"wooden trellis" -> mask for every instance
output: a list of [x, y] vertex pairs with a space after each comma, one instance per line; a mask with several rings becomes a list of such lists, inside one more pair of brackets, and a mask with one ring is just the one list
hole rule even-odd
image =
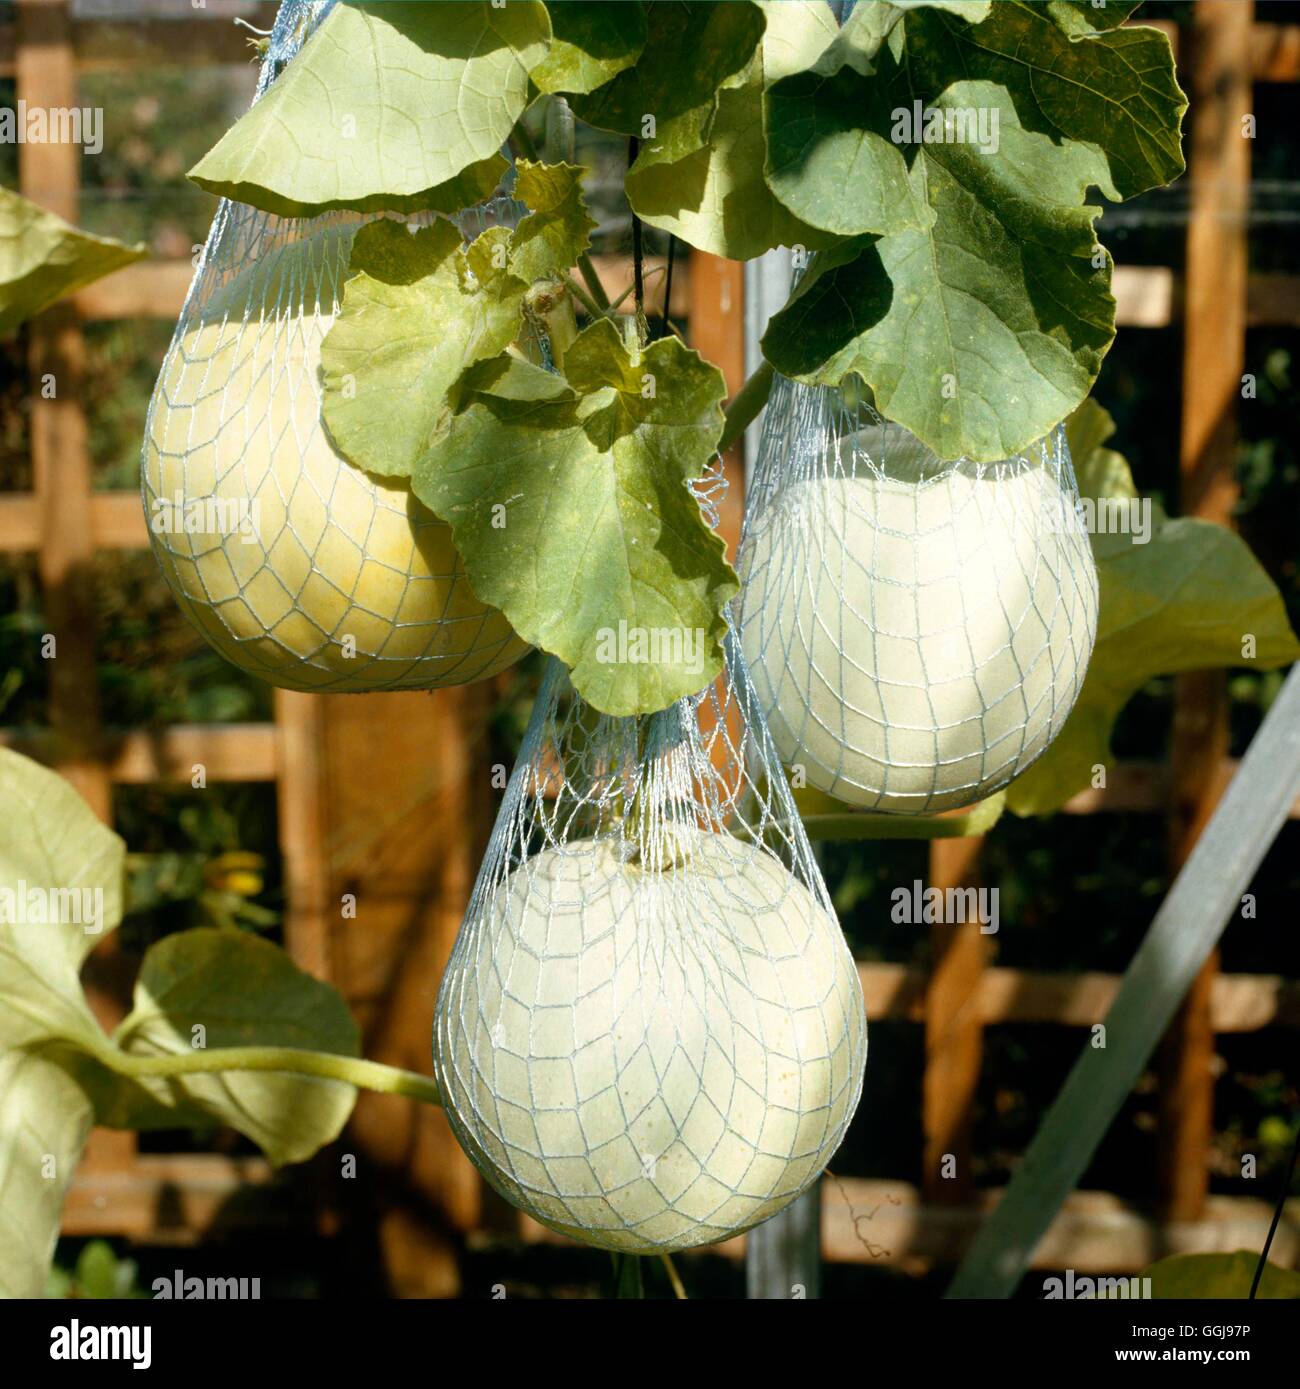
[[[425, 1070], [433, 998], [491, 821], [490, 789], [482, 770], [487, 700], [460, 691], [337, 698], [277, 693], [273, 723], [115, 731], [100, 724], [88, 573], [97, 552], [149, 544], [137, 492], [94, 492], [80, 394], [84, 322], [144, 316], [175, 319], [193, 270], [188, 260], [136, 265], [82, 291], [29, 326], [30, 373], [56, 375], [57, 398], [31, 398], [32, 492], [0, 496], [0, 553], [36, 555], [48, 630], [57, 640], [47, 729], [36, 737], [0, 730], [0, 739], [58, 766], [107, 820], [114, 785], [188, 781], [199, 762], [211, 781], [275, 783], [287, 891], [286, 944], [297, 962], [341, 987], [363, 1023], [367, 1056]], [[1193, 96], [1192, 201], [1186, 276], [1161, 267], [1119, 267], [1115, 277], [1119, 324], [1134, 328], [1187, 324], [1182, 431], [1186, 510], [1226, 521], [1234, 435], [1228, 400], [1237, 391], [1247, 325], [1300, 325], [1300, 277], [1246, 274], [1244, 216], [1250, 156], [1236, 119], [1249, 106], [1252, 83], [1300, 80], [1300, 26], [1254, 23], [1251, 0], [1199, 0], [1181, 79]], [[882, 1261], [911, 1268], [954, 1259], [991, 1195], [977, 1199], [971, 1181], [971, 1123], [985, 1026], [1016, 1021], [1086, 1027], [1104, 1016], [1119, 977], [991, 968], [978, 927], [941, 927], [933, 975], [898, 965], [860, 965], [869, 1016], [925, 1025], [924, 1188], [867, 1180], [823, 1184], [822, 1256], [831, 1261]], [[1105, 1193], [1079, 1193], [1063, 1211], [1035, 1262], [1085, 1271], [1130, 1271], [1173, 1249], [1256, 1245], [1269, 1216], [1267, 1202], [1205, 1195], [1214, 1034], [1300, 1026], [1300, 983], [1270, 976], [1222, 975], [1209, 968], [1193, 994], [1168, 1049], [1160, 1185], [1171, 1224], [1139, 1214]], [[139, 1154], [133, 1135], [98, 1131], [65, 1210], [64, 1231], [187, 1243], [232, 1220], [331, 1227], [341, 1203], [327, 1185], [301, 1207], [283, 1203], [261, 1159]], [[395, 1099], [364, 1095], [346, 1142], [382, 1169], [403, 1198], [379, 1217], [394, 1288], [433, 1294], [455, 1290], [455, 1251], [445, 1232], [503, 1225], [536, 1239], [551, 1237], [486, 1196], [439, 1115]], [[30, 106], [76, 106], [78, 72], [171, 63], [243, 63], [246, 39], [232, 25], [197, 16], [173, 21], [72, 21], [65, 0], [18, 0], [16, 22], [0, 24], [0, 67]], [[1174, 810], [1173, 862], [1185, 853], [1227, 777], [1219, 680], [1181, 680], [1172, 764], [1131, 763], [1112, 768], [1107, 788], [1076, 796], [1066, 814]], [[743, 268], [694, 252], [674, 277], [673, 319], [690, 321], [694, 344], [723, 367], [732, 391], [743, 377]], [[76, 223], [79, 151], [74, 146], [24, 145], [19, 152], [21, 190]], [[931, 880], [943, 886], [978, 872], [978, 841], [938, 841], [931, 849]], [[116, 1007], [111, 942], [95, 956], [88, 979], [96, 1009], [111, 1023]], [[742, 499], [736, 458], [724, 529], [734, 545]], [[627, 264], [611, 258], [598, 267], [615, 294], [628, 282]], [[336, 903], [348, 891], [366, 905], [357, 921], [341, 922]], [[1281, 1233], [1274, 1257], [1296, 1260], [1300, 1247], [1293, 1229]], [[874, 1210], [867, 1249], [852, 1214]], [[230, 1197], [265, 1188], [268, 1199], [231, 1208]], [[941, 1155], [957, 1157], [955, 1181], [938, 1176]]]

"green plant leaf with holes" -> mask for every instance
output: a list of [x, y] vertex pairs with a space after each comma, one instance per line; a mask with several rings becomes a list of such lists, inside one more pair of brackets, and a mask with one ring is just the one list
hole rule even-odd
[[766, 26], [761, 43], [743, 70], [727, 80], [718, 94], [715, 116], [705, 125], [683, 116], [659, 125], [656, 137], [643, 141], [625, 180], [628, 197], [635, 212], [647, 223], [673, 233], [697, 248], [731, 259], [750, 259], [778, 245], [827, 246], [834, 238], [800, 220], [778, 201], [764, 179], [764, 92], [772, 82], [809, 67], [839, 32], [826, 0], [793, 0], [789, 3], [762, 3]]
[[609, 82], [637, 61], [645, 47], [647, 28], [643, 6], [636, 0], [612, 5], [606, 0], [548, 0], [547, 6], [554, 34], [547, 57], [532, 70], [532, 81], [544, 93], [585, 94]]
[[118, 269], [145, 258], [148, 250], [142, 245], [133, 246], [81, 231], [12, 190], [0, 188], [0, 333], [8, 332], [69, 294]]
[[461, 375], [477, 362], [496, 356], [520, 335], [526, 296], [534, 282], [561, 274], [586, 249], [593, 224], [582, 198], [579, 168], [519, 162], [516, 196], [534, 210], [513, 230], [491, 226], [466, 247], [453, 224], [442, 219], [412, 234], [401, 224], [383, 219], [363, 227], [354, 241], [341, 308], [321, 347], [322, 421], [339, 451], [357, 466], [375, 474], [406, 477], [451, 416]]
[[[1008, 787], [1008, 807], [1020, 816], [1053, 812], [1091, 783], [1095, 767], [1110, 762], [1109, 744], [1114, 723], [1127, 701], [1155, 676], [1216, 667], [1276, 668], [1300, 658], [1300, 645], [1289, 625], [1280, 594], [1241, 538], [1223, 526], [1191, 518], [1169, 519], [1152, 504], [1148, 542], [1134, 543], [1141, 526], [1122, 534], [1110, 520], [1091, 535], [1101, 591], [1096, 644], [1079, 697], [1063, 729], [1041, 758]], [[1090, 400], [1074, 412], [1067, 425], [1082, 498], [1093, 505], [1140, 500], [1126, 461], [1104, 445], [1115, 429], [1107, 412]]]
[[738, 589], [721, 540], [706, 524], [687, 482], [706, 472], [721, 432], [722, 374], [673, 337], [640, 351], [627, 345], [613, 323], [603, 318], [580, 333], [565, 353], [563, 377], [507, 356], [479, 366], [466, 379], [463, 409], [416, 467], [412, 484], [419, 499], [450, 524], [479, 598], [502, 609], [522, 638], [562, 658], [576, 687], [595, 708], [618, 716], [657, 710], [706, 686], [722, 668], [723, 607]]
[[499, 152], [529, 100], [529, 72], [546, 58], [552, 36], [546, 8], [535, 0], [512, 0], [502, 8], [479, 0], [456, 4], [338, 4], [266, 92], [189, 173], [206, 190], [285, 216], [309, 217], [331, 209], [415, 211], [426, 209], [453, 211], [489, 197], [507, 167]]
[[834, 383], [852, 371], [867, 381], [883, 414], [912, 430], [943, 457], [1000, 460], [1040, 437], [1085, 399], [1115, 332], [1109, 259], [1095, 242], [1096, 207], [1085, 202], [1091, 186], [1118, 200], [1170, 181], [1183, 171], [1179, 129], [1186, 102], [1176, 83], [1168, 42], [1157, 30], [1135, 27], [1096, 29], [1074, 21], [1073, 6], [1054, 12], [1016, 0], [1001, 0], [976, 24], [980, 9], [930, 5], [859, 7], [842, 35], [809, 71], [776, 82], [768, 91], [768, 183], [794, 215], [843, 237], [873, 237], [856, 259], [827, 266], [808, 280], [822, 285], [797, 318], [777, 315], [764, 340], [764, 352], [776, 368], [805, 381]]

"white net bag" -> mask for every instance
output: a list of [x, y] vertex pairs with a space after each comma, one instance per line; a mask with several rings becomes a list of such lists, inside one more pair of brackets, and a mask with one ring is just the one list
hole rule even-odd
[[915, 436], [856, 401], [854, 389], [810, 388], [778, 376], [766, 414], [738, 566], [743, 584], [741, 622], [744, 655], [781, 760], [809, 785], [851, 806], [882, 812], [925, 813], [971, 804], [1005, 785], [1037, 758], [1060, 731], [1081, 686], [1096, 635], [1097, 578], [1063, 428], [1009, 459], [989, 464], [941, 460]]
[[[270, 683], [292, 689], [341, 692], [454, 685], [488, 677], [515, 662], [527, 650], [499, 611], [478, 601], [469, 584], [449, 526], [423, 507], [403, 480], [372, 477], [343, 460], [320, 423], [320, 347], [340, 306], [352, 239], [366, 218], [345, 213], [290, 220], [222, 200], [150, 403], [143, 454], [142, 490], [154, 553], [182, 609], [221, 655]], [[328, 6], [290, 2], [281, 7], [259, 83], [260, 96]], [[506, 197], [460, 217], [463, 233], [472, 237], [493, 221], [513, 226], [523, 209]]]
[[552, 658], [439, 995], [434, 1028], [434, 1068], [448, 1118], [462, 1146], [495, 1189], [543, 1224], [592, 1245], [626, 1253], [660, 1252], [720, 1241], [773, 1215], [817, 1179], [841, 1140], [861, 1094], [867, 1025], [859, 980], [732, 639], [726, 676], [706, 691], [644, 719], [600, 716], [574, 694], [563, 665]]

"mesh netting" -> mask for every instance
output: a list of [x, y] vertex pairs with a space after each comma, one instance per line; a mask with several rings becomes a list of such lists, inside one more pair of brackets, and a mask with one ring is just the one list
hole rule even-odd
[[1097, 577], [1062, 428], [1014, 457], [990, 464], [941, 460], [914, 436], [856, 401], [854, 389], [809, 388], [778, 376], [768, 408], [747, 509], [740, 559], [743, 650], [780, 759], [803, 782], [850, 805], [883, 812], [922, 813], [970, 804], [1003, 786], [1028, 766], [1061, 730], [1082, 682], [1097, 629]]
[[866, 1051], [866, 1020], [858, 977], [765, 729], [734, 638], [728, 638], [728, 673], [704, 692], [644, 719], [600, 716], [574, 694], [563, 665], [552, 659], [438, 998], [434, 1035], [435, 1072], [455, 1135], [485, 1177], [510, 1201], [555, 1230], [610, 1250], [643, 1253], [716, 1242], [768, 1218], [816, 1180], [844, 1135], [860, 1094]]
[[[320, 422], [319, 349], [340, 305], [352, 239], [364, 219], [351, 213], [289, 220], [222, 200], [151, 400], [143, 454], [142, 489], [154, 552], [178, 602], [211, 644], [228, 659], [273, 684], [295, 689], [342, 692], [461, 684], [490, 676], [517, 660], [526, 649], [501, 614], [474, 597], [448, 527], [419, 503], [403, 480], [372, 477], [350, 466], [334, 449]], [[259, 84], [261, 94], [328, 6], [283, 4]], [[461, 231], [470, 238], [494, 222], [514, 226], [524, 208], [505, 196], [460, 217]]]

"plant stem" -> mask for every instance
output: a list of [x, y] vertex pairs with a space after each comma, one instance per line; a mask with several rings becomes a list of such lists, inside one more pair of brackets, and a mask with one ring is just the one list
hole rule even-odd
[[591, 296], [570, 276], [565, 276], [565, 282], [568, 290], [594, 320], [606, 316], [606, 312], [599, 307]]
[[640, 1256], [629, 1254], [616, 1254], [616, 1299], [641, 1299], [645, 1297]]
[[748, 378], [732, 401], [726, 412], [723, 431], [718, 445], [718, 452], [723, 453], [739, 438], [756, 417], [768, 400], [774, 380], [774, 368], [765, 360]]
[[422, 1075], [359, 1058], [295, 1048], [251, 1046], [198, 1050], [168, 1055], [148, 1056], [128, 1055], [113, 1047], [106, 1047], [96, 1056], [118, 1074], [137, 1077], [165, 1077], [231, 1071], [271, 1071], [335, 1080], [380, 1093], [399, 1095], [437, 1105], [442, 1101], [434, 1080]]
[[666, 1271], [675, 1296], [679, 1300], [688, 1300], [683, 1283], [670, 1256], [666, 1253], [659, 1255]]

